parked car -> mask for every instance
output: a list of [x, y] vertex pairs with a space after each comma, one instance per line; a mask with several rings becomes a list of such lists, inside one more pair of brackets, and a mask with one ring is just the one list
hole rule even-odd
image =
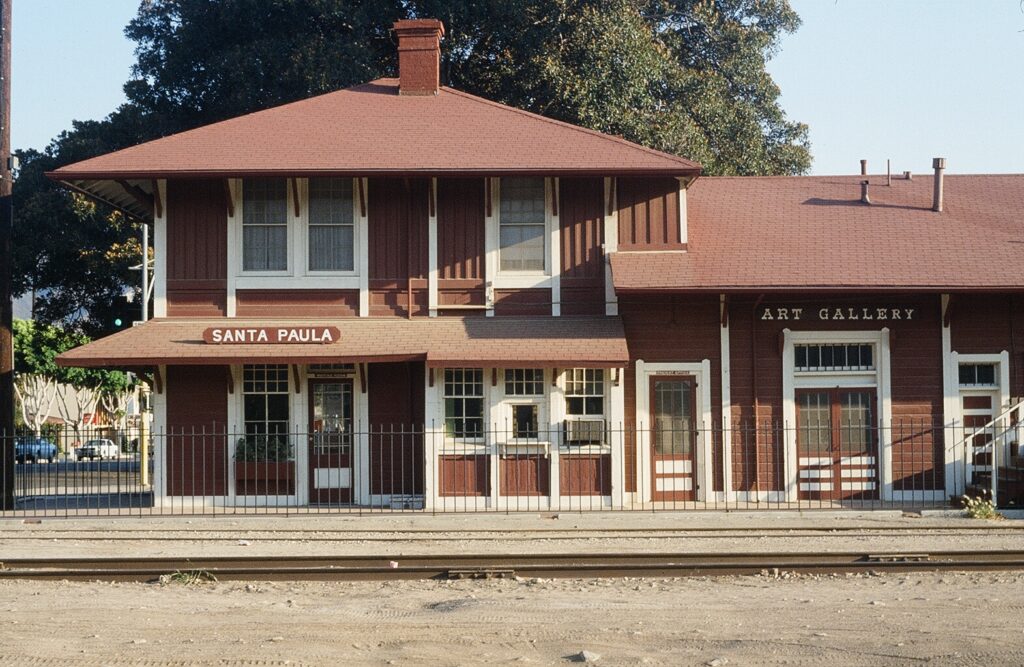
[[16, 439], [15, 448], [15, 455], [17, 463], [30, 463], [43, 460], [48, 462], [52, 462], [56, 459], [58, 450], [56, 444], [51, 441], [41, 437], [25, 437]]
[[97, 459], [114, 458], [120, 456], [120, 448], [111, 439], [94, 439], [86, 442], [75, 449], [75, 455], [76, 459], [81, 460], [87, 458], [91, 460]]

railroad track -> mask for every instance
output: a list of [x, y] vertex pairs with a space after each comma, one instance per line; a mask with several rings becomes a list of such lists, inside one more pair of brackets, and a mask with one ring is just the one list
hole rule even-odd
[[207, 573], [221, 581], [336, 581], [518, 577], [557, 578], [716, 576], [757, 574], [765, 571], [777, 573], [824, 574], [852, 572], [975, 571], [1024, 570], [1024, 551], [949, 551], [925, 553], [784, 553], [628, 554], [460, 555], [257, 557], [201, 557], [8, 559], [0, 562], [0, 580], [28, 579], [45, 580], [151, 581], [169, 573]]

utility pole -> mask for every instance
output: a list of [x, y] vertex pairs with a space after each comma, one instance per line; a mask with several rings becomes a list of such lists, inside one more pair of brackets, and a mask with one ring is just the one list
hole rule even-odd
[[14, 387], [12, 273], [12, 261], [13, 207], [12, 194], [13, 186], [10, 125], [11, 96], [11, 36], [12, 0], [0, 0], [0, 100], [0, 488], [0, 510], [14, 510], [15, 454], [14, 431]]

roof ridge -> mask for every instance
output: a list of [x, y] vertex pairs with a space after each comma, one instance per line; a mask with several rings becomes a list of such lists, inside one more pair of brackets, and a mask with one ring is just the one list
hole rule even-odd
[[448, 92], [475, 102], [495, 107], [549, 123], [564, 128], [584, 133], [599, 138], [611, 141], [661, 157], [682, 163], [692, 168], [703, 169], [700, 164], [686, 158], [635, 143], [618, 136], [608, 134], [548, 117], [543, 115], [498, 102], [447, 86], [441, 86], [441, 90]]

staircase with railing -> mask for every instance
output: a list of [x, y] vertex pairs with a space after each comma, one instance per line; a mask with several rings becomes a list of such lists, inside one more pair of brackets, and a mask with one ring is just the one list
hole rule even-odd
[[988, 423], [964, 435], [963, 446], [965, 481], [965, 495], [977, 497], [990, 496], [1000, 508], [1024, 508], [1024, 434], [1024, 399], [1016, 398], [1011, 400], [1011, 406]]

